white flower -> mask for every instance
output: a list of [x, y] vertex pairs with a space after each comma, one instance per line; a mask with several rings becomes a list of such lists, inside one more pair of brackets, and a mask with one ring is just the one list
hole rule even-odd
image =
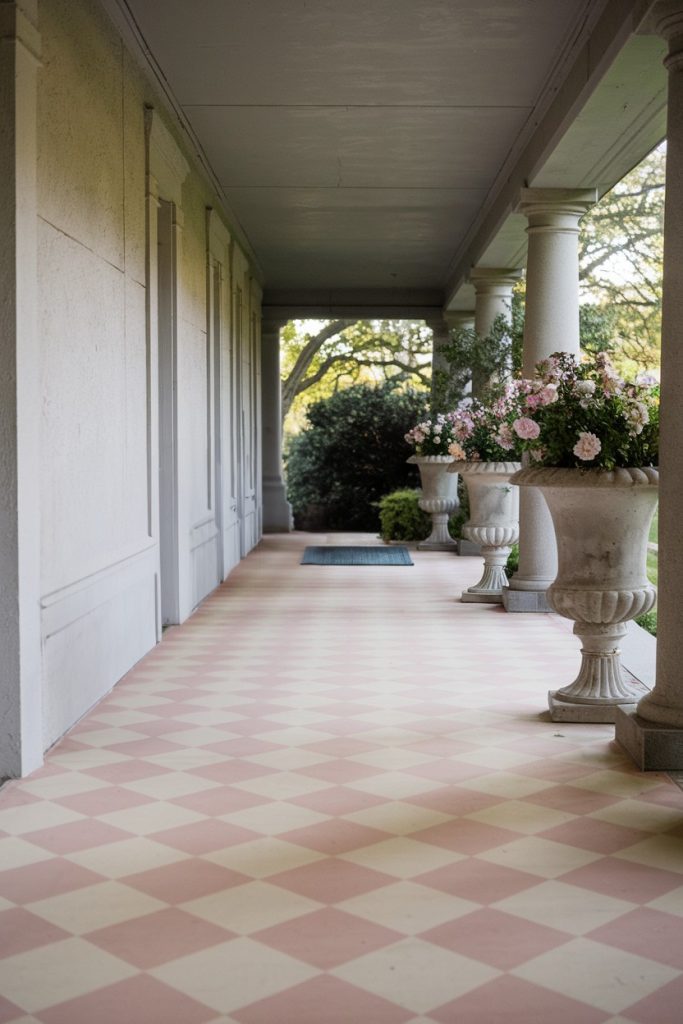
[[578, 440], [573, 449], [573, 454], [583, 461], [590, 461], [596, 457], [602, 449], [602, 445], [598, 437], [594, 434], [590, 432], [580, 432], [578, 436]]
[[594, 394], [596, 389], [596, 385], [595, 381], [589, 379], [587, 380], [580, 380], [575, 383], [575, 389], [578, 394], [582, 396], [590, 396]]

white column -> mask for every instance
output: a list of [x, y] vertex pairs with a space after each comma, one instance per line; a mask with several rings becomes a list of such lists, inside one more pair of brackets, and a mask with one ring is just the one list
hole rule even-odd
[[40, 597], [40, 353], [36, 320], [37, 292], [36, 79], [41, 41], [34, 25], [37, 16], [35, 0], [20, 3], [0, 2], [0, 245], [0, 482], [0, 630], [2, 653], [0, 660], [0, 779], [28, 774], [43, 762]]
[[[523, 376], [533, 377], [536, 363], [557, 351], [579, 355], [579, 288], [578, 237], [580, 220], [597, 198], [596, 190], [540, 189], [523, 189], [518, 210], [528, 217], [528, 243], [525, 320], [523, 354]], [[544, 499], [535, 488], [523, 488], [520, 498], [519, 570], [512, 578], [502, 601], [507, 611], [550, 611], [544, 593], [557, 574], [557, 553], [552, 521]]]
[[639, 702], [635, 714], [622, 711], [617, 716], [616, 737], [643, 770], [683, 770], [683, 669], [680, 638], [683, 633], [683, 544], [681, 530], [683, 511], [683, 475], [681, 471], [681, 451], [683, 447], [683, 352], [681, 348], [681, 332], [683, 328], [683, 2], [657, 3], [653, 13], [658, 31], [670, 44], [665, 64], [668, 70], [667, 146], [661, 366], [659, 550], [663, 555], [659, 564], [658, 624], [656, 682], [652, 692]]
[[[511, 322], [512, 294], [515, 285], [521, 276], [522, 270], [477, 267], [470, 272], [470, 280], [475, 290], [475, 331], [481, 339], [489, 335], [497, 318], [502, 317], [509, 323]], [[472, 390], [475, 395], [479, 395], [487, 383], [475, 374], [473, 379]]]
[[286, 498], [286, 491], [283, 479], [281, 416], [280, 341], [281, 322], [264, 319], [262, 323], [261, 338], [262, 431], [263, 532], [267, 533], [288, 532], [292, 526], [291, 507]]

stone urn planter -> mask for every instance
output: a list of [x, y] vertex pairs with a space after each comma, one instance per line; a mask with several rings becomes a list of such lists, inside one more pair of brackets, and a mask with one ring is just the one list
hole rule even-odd
[[467, 589], [461, 596], [462, 602], [502, 603], [502, 592], [508, 583], [504, 569], [512, 546], [519, 537], [519, 489], [510, 482], [510, 477], [520, 469], [520, 462], [498, 462], [454, 461], [449, 468], [449, 474], [462, 473], [468, 490], [470, 509], [470, 518], [463, 528], [463, 535], [469, 540], [480, 546], [484, 561], [484, 569], [482, 577], [478, 583]]
[[582, 663], [578, 676], [572, 683], [548, 694], [552, 719], [556, 721], [615, 722], [617, 706], [636, 703], [647, 691], [640, 683], [625, 674], [621, 664], [619, 644], [626, 631], [626, 621], [650, 610], [655, 604], [656, 590], [646, 577], [647, 536], [658, 498], [658, 470], [653, 468], [593, 469], [527, 468], [516, 474], [512, 480], [520, 486], [534, 486], [543, 494], [553, 521], [558, 551], [558, 575], [546, 594], [552, 610], [574, 621], [574, 632], [581, 640]]
[[432, 524], [432, 531], [429, 537], [418, 544], [418, 550], [456, 550], [456, 543], [450, 536], [448, 529], [448, 519], [459, 506], [458, 489], [458, 476], [447, 473], [454, 460], [451, 455], [433, 455], [427, 456], [413, 455], [407, 461], [418, 466], [421, 475], [422, 495], [418, 502], [420, 508], [431, 516]]

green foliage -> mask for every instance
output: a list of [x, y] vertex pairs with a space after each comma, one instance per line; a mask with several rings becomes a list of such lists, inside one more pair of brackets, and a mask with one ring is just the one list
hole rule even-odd
[[297, 529], [378, 530], [379, 518], [375, 504], [382, 496], [402, 487], [415, 485], [417, 469], [406, 462], [412, 452], [403, 437], [409, 428], [426, 414], [427, 394], [401, 389], [391, 382], [376, 386], [354, 385], [316, 403], [308, 410], [308, 427], [290, 440], [286, 453], [288, 496], [293, 508]]
[[523, 329], [523, 303], [517, 296], [512, 302], [511, 321], [501, 315], [496, 318], [488, 335], [482, 338], [473, 328], [460, 328], [453, 332], [450, 341], [439, 350], [446, 367], [434, 371], [432, 393], [432, 409], [452, 410], [466, 396], [466, 388], [472, 381], [472, 390], [475, 395], [481, 393], [491, 382], [507, 379], [513, 373], [518, 373], [521, 367], [521, 360]]
[[512, 546], [504, 571], [507, 577], [510, 578], [518, 571], [519, 565], [519, 546], [516, 544]]
[[582, 220], [580, 240], [580, 272], [582, 293], [609, 327], [610, 343], [596, 348], [582, 330], [582, 343], [589, 351], [608, 350], [622, 373], [631, 374], [639, 370], [656, 369], [659, 365], [663, 244], [664, 189], [666, 151], [662, 144], [654, 150], [593, 207]]
[[655, 637], [657, 636], [657, 612], [653, 610], [636, 617], [634, 621], [640, 626]]
[[282, 413], [284, 419], [290, 413], [288, 425], [303, 423], [306, 410], [311, 404], [355, 383], [374, 383], [392, 380], [420, 389], [429, 387], [432, 346], [432, 333], [421, 320], [355, 320], [339, 319], [331, 321], [289, 321], [281, 333]]
[[380, 535], [384, 541], [401, 541], [422, 540], [429, 536], [431, 528], [431, 521], [429, 515], [420, 509], [418, 504], [421, 494], [420, 490], [403, 488], [382, 497], [378, 503], [380, 524]]

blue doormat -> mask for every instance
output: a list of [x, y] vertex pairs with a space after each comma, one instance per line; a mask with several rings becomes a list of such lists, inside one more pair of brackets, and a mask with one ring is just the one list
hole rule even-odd
[[300, 564], [333, 565], [351, 566], [360, 565], [414, 565], [405, 546], [401, 546], [310, 546], [305, 548]]

